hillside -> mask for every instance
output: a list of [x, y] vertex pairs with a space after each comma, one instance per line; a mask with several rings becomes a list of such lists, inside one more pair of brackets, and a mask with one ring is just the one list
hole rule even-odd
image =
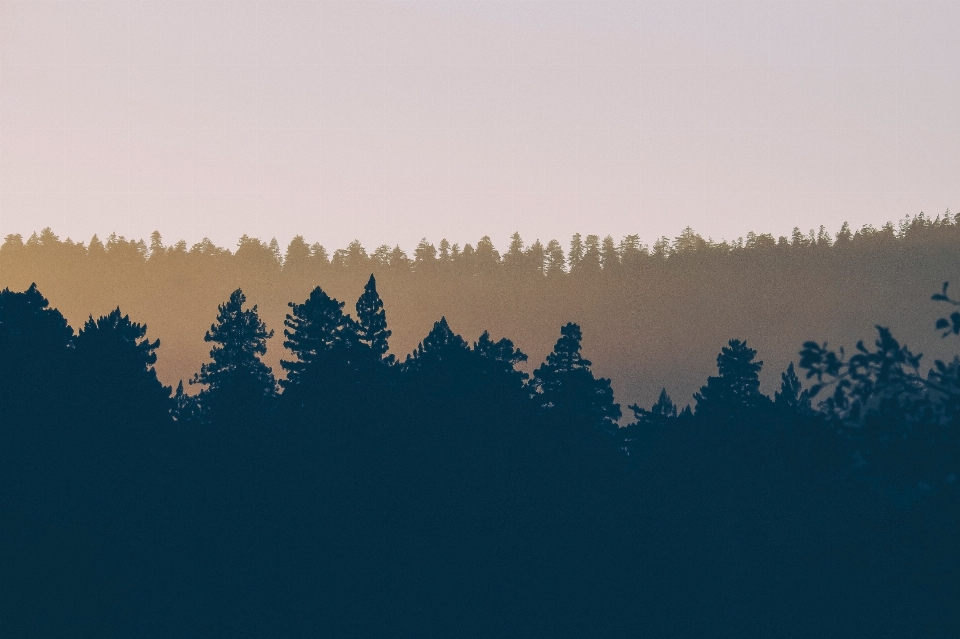
[[351, 310], [370, 272], [376, 275], [392, 332], [391, 351], [401, 358], [413, 350], [437, 319], [444, 315], [453, 329], [472, 342], [483, 330], [512, 339], [530, 358], [526, 368], [533, 370], [554, 345], [561, 325], [572, 320], [583, 327], [585, 353], [599, 374], [612, 379], [618, 402], [650, 405], [664, 386], [682, 407], [715, 367], [716, 352], [730, 338], [746, 339], [765, 363], [761, 376], [764, 392], [770, 393], [804, 340], [815, 339], [850, 348], [877, 323], [888, 326], [928, 362], [947, 353], [932, 325], [936, 310], [929, 297], [945, 280], [960, 281], [960, 215], [908, 218], [899, 224], [850, 232], [846, 225], [837, 235], [794, 232], [791, 238], [752, 234], [734, 243], [706, 241], [690, 229], [671, 241], [663, 237], [648, 248], [631, 235], [616, 244], [612, 238], [577, 237], [564, 249], [559, 242], [524, 244], [518, 235], [501, 255], [487, 238], [463, 247], [422, 242], [412, 256], [385, 246], [369, 252], [357, 243], [331, 253], [298, 237], [282, 253], [278, 245], [243, 236], [234, 251], [204, 241], [189, 248], [183, 241], [165, 247], [158, 233], [148, 242], [112, 236], [104, 243], [95, 237], [86, 244], [60, 239], [49, 228], [27, 239], [10, 234], [0, 248], [0, 286], [23, 291], [32, 281], [73, 326], [118, 307], [149, 327], [149, 335], [162, 341], [156, 370], [168, 386], [192, 377], [209, 354], [203, 336], [229, 292], [240, 286], [274, 333], [266, 359], [278, 375], [287, 302], [302, 302], [317, 284]]

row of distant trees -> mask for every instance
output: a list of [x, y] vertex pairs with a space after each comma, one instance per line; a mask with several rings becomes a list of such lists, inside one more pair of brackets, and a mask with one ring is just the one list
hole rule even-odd
[[[631, 406], [635, 419], [624, 428], [607, 379], [596, 377], [583, 353], [580, 326], [567, 322], [547, 359], [529, 375], [517, 368], [527, 357], [508, 339], [483, 334], [471, 345], [441, 319], [402, 361], [389, 354], [390, 327], [372, 275], [350, 314], [319, 285], [286, 313], [281, 382], [263, 359], [271, 332], [239, 288], [221, 303], [205, 337], [210, 356], [191, 381], [202, 389], [194, 397], [161, 384], [154, 369], [159, 341], [118, 308], [73, 330], [36, 288], [0, 291], [0, 541], [0, 623], [15, 636], [406, 635], [775, 636], [788, 618], [797, 634], [950, 636], [960, 570], [955, 534], [960, 518], [960, 357], [923, 371], [920, 358], [881, 327], [874, 345], [859, 344], [852, 356], [808, 341], [771, 398], [760, 392], [758, 353], [741, 340], [730, 340], [717, 357], [717, 370], [682, 410], [664, 391], [651, 407]], [[960, 311], [935, 322], [944, 337], [960, 334]], [[934, 298], [951, 307], [960, 305], [945, 287]]]
[[553, 277], [565, 274], [590, 274], [628, 272], [671, 258], [695, 257], [700, 260], [720, 257], [795, 253], [801, 251], [889, 249], [893, 245], [911, 246], [920, 243], [956, 243], [960, 237], [960, 214], [946, 213], [931, 219], [922, 213], [902, 220], [897, 226], [890, 222], [877, 229], [869, 224], [853, 232], [847, 223], [832, 237], [823, 226], [806, 234], [796, 227], [790, 237], [751, 233], [732, 242], [704, 238], [688, 227], [674, 240], [662, 236], [650, 245], [642, 243], [639, 235], [627, 235], [618, 242], [611, 236], [575, 234], [566, 249], [558, 240], [528, 244], [515, 232], [507, 249], [501, 254], [488, 236], [464, 246], [443, 239], [436, 245], [423, 238], [410, 256], [398, 246], [381, 246], [369, 253], [357, 240], [331, 254], [319, 243], [310, 244], [298, 234], [282, 252], [276, 238], [267, 242], [243, 235], [234, 251], [217, 246], [207, 239], [188, 247], [184, 240], [166, 247], [159, 232], [152, 233], [149, 245], [143, 240], [128, 240], [113, 233], [104, 244], [96, 235], [87, 243], [60, 240], [49, 227], [25, 240], [18, 234], [7, 235], [0, 250], [0, 256], [13, 263], [54, 253], [59, 260], [105, 260], [119, 268], [130, 268], [139, 263], [155, 264], [163, 260], [201, 260], [207, 265], [230, 260], [257, 270], [265, 276], [281, 271], [299, 274], [327, 269], [396, 272], [483, 274], [502, 269], [512, 273]]
[[[613, 437], [621, 451], [632, 452], [652, 427], [695, 418], [724, 423], [741, 420], [810, 419], [832, 424], [856, 441], [856, 456], [862, 463], [879, 449], [900, 451], [883, 465], [902, 473], [908, 468], [927, 483], [951, 485], [960, 477], [960, 356], [948, 362], [938, 360], [926, 374], [921, 369], [921, 359], [881, 326], [873, 349], [860, 342], [850, 358], [816, 342], [805, 342], [798, 362], [814, 385], [805, 391], [792, 362], [782, 375], [780, 388], [771, 399], [759, 392], [762, 363], [744, 341], [732, 339], [717, 357], [717, 373], [694, 396], [695, 404], [680, 411], [664, 389], [651, 409], [631, 405], [637, 421], [622, 429], [617, 425], [621, 415], [608, 379], [594, 377], [590, 361], [582, 356], [582, 333], [577, 323], [564, 324], [553, 350], [531, 376], [515, 367], [528, 359], [507, 337], [494, 342], [487, 331], [471, 346], [441, 318], [413, 352], [400, 361], [388, 352], [391, 333], [372, 274], [356, 304], [356, 318], [318, 285], [302, 303], [288, 303], [283, 345], [293, 357], [279, 361], [286, 375], [280, 381], [262, 360], [273, 333], [259, 317], [257, 306], [245, 309], [246, 298], [239, 288], [218, 309], [216, 320], [203, 339], [213, 345], [209, 360], [188, 382], [203, 387], [197, 395], [186, 394], [181, 380], [174, 394], [158, 380], [154, 366], [160, 341], [148, 339], [146, 326], [134, 322], [118, 308], [96, 320], [91, 317], [76, 334], [34, 286], [20, 294], [5, 288], [0, 294], [1, 345], [5, 358], [1, 383], [15, 403], [41, 389], [57, 392], [43, 376], [58, 370], [53, 379], [72, 374], [85, 383], [83, 394], [89, 399], [102, 395], [101, 388], [112, 389], [99, 410], [104, 415], [129, 403], [125, 419], [146, 408], [152, 414], [151, 423], [169, 418], [181, 422], [231, 422], [266, 415], [277, 409], [322, 411], [349, 398], [368, 405], [371, 389], [404, 388], [403, 378], [429, 375], [447, 393], [452, 379], [468, 380], [480, 394], [524, 397], [540, 413], [564, 416]], [[936, 321], [944, 336], [960, 334], [960, 310]], [[932, 299], [959, 307], [945, 286]], [[80, 361], [83, 372], [66, 364]], [[810, 401], [821, 395], [818, 408]]]

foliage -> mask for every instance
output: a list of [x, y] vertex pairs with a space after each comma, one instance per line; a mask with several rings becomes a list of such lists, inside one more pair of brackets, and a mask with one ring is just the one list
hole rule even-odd
[[613, 393], [608, 379], [594, 377], [590, 367], [592, 363], [581, 355], [582, 332], [576, 323], [567, 323], [561, 330], [561, 336], [542, 366], [534, 371], [531, 386], [536, 401], [542, 409], [562, 416], [573, 415], [588, 415], [587, 419], [597, 429], [613, 432], [617, 429], [616, 421], [621, 417], [620, 405], [613, 401]]
[[[0, 362], [7, 382], [0, 387], [4, 418], [0, 441], [0, 620], [17, 635], [39, 628], [51, 636], [386, 636], [777, 636], [788, 619], [793, 633], [814, 636], [949, 636], [960, 585], [960, 555], [956, 543], [960, 357], [921, 373], [920, 358], [881, 327], [875, 344], [847, 357], [813, 341], [804, 345], [799, 366], [817, 385], [805, 390], [791, 363], [772, 401], [760, 392], [757, 352], [734, 339], [717, 356], [717, 370], [696, 396], [696, 412], [679, 409], [664, 388], [651, 408], [630, 405], [636, 421], [620, 429], [609, 380], [596, 378], [583, 351], [580, 325], [565, 323], [552, 351], [529, 379], [520, 367], [528, 358], [511, 340], [483, 332], [471, 346], [442, 317], [398, 368], [368, 356], [390, 333], [371, 277], [354, 321], [319, 286], [286, 317], [287, 379], [275, 408], [273, 376], [261, 361], [270, 332], [238, 288], [223, 305], [206, 336], [214, 348], [194, 381], [207, 386], [195, 400], [179, 384], [172, 402], [153, 371], [159, 341], [118, 309], [86, 322], [77, 336], [37, 290], [0, 293]], [[25, 364], [34, 356], [39, 388], [20, 383], [10, 363]], [[601, 270], [620, 269], [603, 244]], [[829, 387], [832, 392], [815, 407], [810, 399]]]
[[208, 387], [201, 392], [200, 403], [206, 410], [213, 409], [241, 414], [251, 406], [260, 407], [271, 400], [275, 393], [276, 384], [271, 369], [261, 361], [260, 357], [266, 353], [266, 342], [273, 334], [259, 318], [256, 305], [246, 311], [242, 308], [246, 298], [240, 289], [236, 289], [225, 304], [219, 305], [216, 322], [204, 336], [204, 340], [215, 344], [210, 352], [211, 362], [203, 364], [199, 373], [191, 380], [191, 384], [201, 384]]
[[731, 417], [742, 411], [758, 408], [768, 399], [759, 393], [759, 375], [763, 362], [754, 360], [757, 351], [748, 347], [745, 341], [732, 339], [717, 357], [718, 376], [711, 376], [695, 396], [697, 414]]
[[393, 355], [386, 355], [389, 348], [388, 342], [391, 332], [387, 327], [386, 316], [382, 302], [376, 288], [376, 281], [372, 273], [356, 305], [357, 316], [356, 327], [359, 342], [371, 350], [379, 359], [387, 358], [389, 362], [393, 362]]
[[303, 304], [289, 303], [292, 313], [286, 316], [284, 334], [286, 338], [283, 345], [298, 358], [292, 361], [281, 360], [281, 365], [287, 372], [287, 378], [279, 383], [285, 388], [299, 383], [304, 371], [318, 362], [320, 358], [335, 351], [339, 352], [356, 347], [358, 342], [358, 330], [353, 320], [342, 312], [344, 303], [330, 297], [318, 285]]

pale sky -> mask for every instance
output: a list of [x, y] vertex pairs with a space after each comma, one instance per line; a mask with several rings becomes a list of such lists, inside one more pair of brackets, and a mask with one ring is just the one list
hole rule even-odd
[[241, 234], [288, 241], [296, 233], [335, 249], [356, 238], [369, 248], [385, 243], [411, 249], [422, 236], [471, 244], [486, 234], [502, 249], [515, 230], [527, 241], [569, 238], [574, 232], [640, 236], [647, 244], [690, 225], [706, 237], [735, 238], [751, 231], [788, 235], [791, 229], [884, 223], [924, 211], [932, 216], [960, 206], [960, 2], [606, 1], [573, 2], [171, 1], [0, 1], [0, 234], [28, 234], [50, 225], [60, 236], [87, 241], [94, 233], [146, 238], [156, 228], [169, 241], [207, 237], [232, 248]]

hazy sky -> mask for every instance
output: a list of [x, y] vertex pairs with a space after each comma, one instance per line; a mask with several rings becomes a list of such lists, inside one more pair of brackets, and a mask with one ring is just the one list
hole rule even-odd
[[296, 233], [335, 249], [358, 237], [369, 249], [384, 242], [411, 248], [423, 236], [465, 243], [489, 234], [501, 248], [515, 229], [527, 240], [568, 239], [574, 232], [621, 235], [638, 232], [648, 244], [661, 234], [673, 237], [686, 225], [717, 239], [765, 231], [779, 235], [824, 224], [834, 232], [845, 219], [856, 226], [960, 207], [960, 2], [779, 2], [604, 2], [380, 2], [0, 1], [0, 233], [29, 233], [49, 225], [62, 237], [86, 240], [94, 233], [145, 237], [158, 228], [167, 240], [209, 238], [232, 248], [242, 233], [286, 242]]

